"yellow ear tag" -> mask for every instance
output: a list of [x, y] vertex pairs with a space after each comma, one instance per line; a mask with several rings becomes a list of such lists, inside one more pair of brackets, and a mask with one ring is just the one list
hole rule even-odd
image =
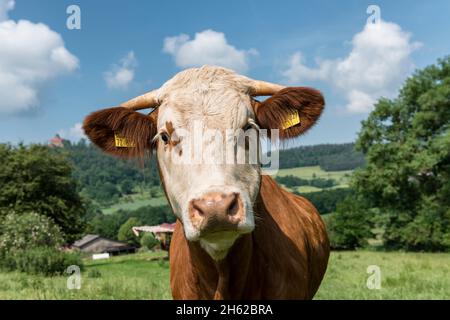
[[287, 129], [296, 125], [300, 123], [300, 118], [297, 110], [290, 114], [288, 118], [283, 125], [282, 129]]
[[135, 147], [135, 144], [133, 143], [128, 143], [126, 139], [127, 138], [122, 137], [115, 132], [114, 134], [115, 144], [116, 147], [124, 147], [126, 148], [131, 147]]

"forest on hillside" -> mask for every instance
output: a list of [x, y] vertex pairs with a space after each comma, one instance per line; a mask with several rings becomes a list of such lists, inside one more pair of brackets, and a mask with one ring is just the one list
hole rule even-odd
[[64, 148], [54, 148], [53, 152], [65, 154], [73, 166], [73, 176], [78, 183], [78, 191], [83, 195], [101, 204], [109, 204], [116, 203], [119, 197], [161, 186], [156, 164], [155, 159], [148, 159], [143, 163], [139, 163], [138, 161], [118, 159], [104, 153], [96, 147], [83, 139], [76, 143], [72, 143], [69, 141], [64, 140]]
[[331, 171], [352, 170], [364, 166], [365, 162], [363, 153], [355, 150], [355, 143], [346, 143], [344, 144], [322, 144], [310, 146], [304, 146], [282, 150], [280, 152], [280, 169], [310, 166], [319, 166], [326, 171]]

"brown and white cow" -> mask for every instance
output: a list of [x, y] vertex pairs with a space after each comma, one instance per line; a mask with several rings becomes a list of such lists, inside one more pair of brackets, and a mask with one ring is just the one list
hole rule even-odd
[[[178, 219], [170, 248], [170, 264], [172, 296], [176, 299], [311, 299], [317, 290], [326, 270], [329, 253], [329, 244], [324, 225], [314, 206], [304, 198], [291, 194], [280, 187], [268, 175], [262, 175], [260, 163], [230, 163], [220, 161], [221, 153], [208, 153], [209, 163], [195, 163], [175, 161], [191, 155], [194, 151], [188, 140], [178, 133], [182, 129], [189, 130], [194, 122], [201, 122], [201, 130], [214, 129], [221, 134], [228, 130], [247, 130], [278, 129], [280, 140], [294, 138], [304, 133], [317, 121], [324, 107], [324, 100], [319, 90], [303, 87], [285, 87], [244, 77], [224, 68], [205, 66], [180, 72], [158, 89], [133, 99], [117, 107], [97, 111], [86, 117], [83, 127], [90, 140], [106, 152], [121, 157], [141, 157], [155, 151], [161, 179], [169, 204]], [[204, 148], [214, 151], [220, 147], [217, 139], [205, 138], [201, 143]], [[290, 127], [285, 126], [286, 120], [293, 112], [297, 112], [302, 122]], [[129, 147], [120, 147], [115, 144], [115, 134], [125, 138]], [[155, 112], [145, 115], [135, 110], [153, 108]], [[272, 96], [263, 102], [256, 101], [253, 96]], [[247, 149], [248, 145], [244, 144], [235, 148]]]

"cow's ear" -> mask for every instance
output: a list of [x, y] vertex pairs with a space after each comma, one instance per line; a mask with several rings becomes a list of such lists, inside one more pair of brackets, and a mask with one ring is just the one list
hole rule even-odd
[[323, 110], [325, 102], [321, 92], [315, 89], [306, 87], [288, 87], [279, 91], [265, 101], [258, 103], [255, 107], [256, 118], [261, 128], [266, 129], [279, 129], [279, 137], [282, 139], [294, 138], [302, 134], [315, 124]]
[[90, 140], [104, 151], [110, 154], [121, 157], [141, 157], [152, 151], [152, 140], [156, 133], [156, 111], [149, 115], [145, 115], [135, 111], [122, 107], [117, 107], [100, 110], [92, 113], [86, 117], [83, 123], [83, 129]]

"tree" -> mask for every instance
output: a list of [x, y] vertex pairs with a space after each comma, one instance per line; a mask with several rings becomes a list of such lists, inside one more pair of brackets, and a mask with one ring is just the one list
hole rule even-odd
[[142, 237], [140, 241], [141, 246], [150, 250], [154, 248], [159, 242], [153, 235], [152, 233], [145, 233]]
[[372, 224], [370, 212], [368, 210], [359, 200], [349, 195], [346, 199], [338, 204], [336, 212], [332, 213], [326, 220], [327, 229], [329, 234], [330, 244], [333, 249], [355, 249], [359, 247], [363, 247], [367, 245], [367, 239], [372, 236], [371, 229]]
[[64, 155], [51, 152], [48, 147], [37, 145], [26, 146], [22, 145], [15, 147], [8, 145], [0, 144], [0, 191], [0, 217], [12, 212], [19, 215], [31, 211], [49, 218], [60, 228], [66, 241], [70, 242], [77, 238], [84, 228], [84, 221], [85, 209], [78, 193], [76, 181], [72, 177], [72, 167]]
[[162, 206], [144, 206], [134, 210], [127, 210], [121, 209], [110, 214], [103, 214], [98, 211], [92, 212], [88, 215], [92, 216], [87, 223], [86, 233], [97, 234], [110, 239], [117, 239], [120, 227], [131, 217], [137, 218], [141, 225], [156, 225], [167, 222], [168, 223], [173, 223], [176, 219], [174, 215], [173, 215], [169, 206], [166, 205]]
[[141, 225], [141, 221], [134, 217], [131, 217], [121, 226], [118, 232], [118, 236], [117, 237], [119, 241], [123, 241], [133, 245], [139, 245], [139, 238], [133, 233], [132, 228], [132, 227]]
[[311, 192], [305, 193], [293, 192], [296, 194], [300, 195], [304, 197], [313, 204], [320, 214], [325, 214], [335, 212], [339, 203], [343, 201], [346, 197], [352, 193], [353, 191], [347, 188], [338, 188], [334, 189], [330, 189], [324, 190], [317, 192]]
[[367, 166], [355, 174], [352, 185], [353, 189], [364, 198], [367, 207], [378, 207], [385, 217], [385, 227], [384, 240], [387, 247], [413, 250], [445, 250], [450, 248], [450, 67], [450, 56], [435, 64], [417, 72], [406, 81], [397, 98], [392, 100], [384, 99], [379, 100], [374, 110], [363, 124], [357, 140], [356, 148], [366, 154]]
[[133, 191], [133, 183], [132, 181], [128, 179], [125, 179], [120, 183], [121, 189], [122, 194], [127, 195], [131, 194]]

